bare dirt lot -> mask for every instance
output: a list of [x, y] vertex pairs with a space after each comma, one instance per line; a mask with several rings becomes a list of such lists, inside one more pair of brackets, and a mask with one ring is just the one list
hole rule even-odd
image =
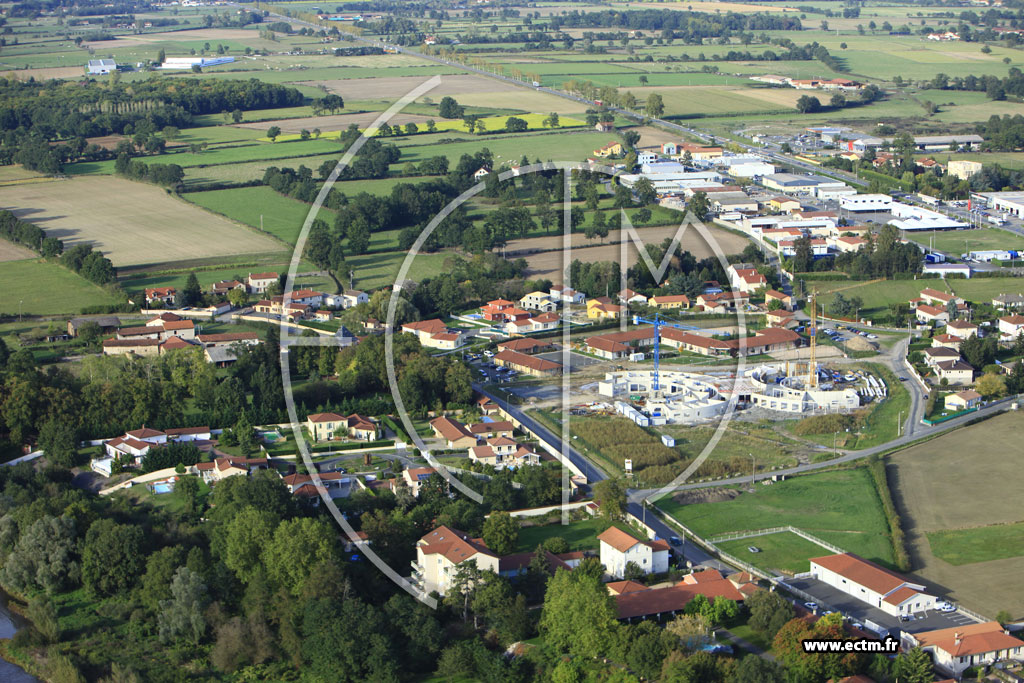
[[536, 113], [545, 113], [556, 112], [562, 115], [582, 115], [586, 107], [582, 104], [546, 93], [528, 90], [521, 88], [515, 88], [511, 91], [495, 92], [483, 91], [463, 94], [458, 99], [460, 104], [470, 106], [503, 108], [508, 109], [519, 109]]
[[[296, 81], [297, 84], [317, 87], [323, 85], [332, 93], [342, 95], [343, 99], [361, 100], [381, 98], [397, 98], [407, 94], [426, 79], [419, 76], [402, 76], [366, 79], [307, 81]], [[439, 86], [429, 92], [429, 96], [436, 101], [446, 95], [457, 95], [471, 93], [507, 92], [521, 89], [513, 85], [501, 83], [481, 76], [471, 75], [443, 75]]]
[[[295, 134], [304, 129], [311, 131], [317, 127], [322, 131], [334, 131], [346, 129], [349, 125], [354, 124], [361, 128], [370, 124], [380, 116], [380, 112], [364, 112], [356, 114], [343, 114], [323, 116], [285, 119], [238, 124], [236, 127], [262, 131], [266, 131], [268, 127], [275, 125], [279, 127], [283, 134]], [[399, 113], [389, 119], [388, 123], [393, 126], [413, 122], [419, 124], [424, 124], [431, 118], [426, 116], [403, 114]]]
[[33, 251], [25, 247], [13, 243], [0, 238], [0, 262], [20, 260], [32, 258], [37, 255]]
[[275, 252], [285, 249], [285, 245], [171, 196], [161, 188], [118, 178], [96, 176], [49, 183], [18, 185], [3, 188], [2, 208], [10, 210], [23, 219], [37, 224], [50, 235], [62, 239], [67, 247], [86, 242], [102, 251], [117, 266], [136, 265], [240, 254]]
[[[565, 258], [562, 249], [562, 235], [509, 241], [505, 256], [512, 259], [518, 251], [528, 261], [530, 277], [555, 277], [561, 272]], [[573, 234], [572, 251], [569, 260], [578, 259], [585, 262], [608, 261], [619, 261], [621, 256], [620, 231], [611, 231], [604, 245], [588, 239], [581, 233]], [[688, 228], [681, 239], [682, 248], [688, 250], [698, 259], [713, 257], [716, 252], [694, 228]], [[741, 236], [708, 226], [709, 231], [725, 254], [739, 253], [749, 242]], [[636, 229], [642, 241], [647, 244], [660, 244], [664, 239], [673, 237], [679, 227], [674, 225]], [[626, 250], [631, 264], [640, 258], [635, 246], [630, 239]], [[538, 253], [524, 253], [536, 249], [551, 249]]]
[[0, 78], [12, 79], [26, 81], [32, 78], [38, 80], [63, 79], [80, 77], [84, 76], [84, 69], [80, 66], [74, 66], [70, 67], [53, 67], [35, 68], [0, 72]]
[[928, 585], [938, 588], [966, 606], [991, 617], [1003, 608], [1018, 616], [1024, 613], [1024, 548], [1020, 556], [955, 566], [933, 556], [926, 534], [933, 531], [970, 528], [1024, 520], [1020, 504], [1020, 492], [1024, 479], [1019, 463], [1020, 444], [1019, 435], [1024, 423], [1024, 416], [1010, 412], [895, 454], [889, 458], [894, 497], [901, 514], [916, 575]]

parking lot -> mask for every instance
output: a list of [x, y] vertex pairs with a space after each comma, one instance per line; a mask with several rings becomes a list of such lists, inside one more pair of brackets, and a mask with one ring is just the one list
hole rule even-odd
[[959, 626], [976, 623], [974, 619], [960, 612], [944, 612], [933, 610], [914, 615], [914, 619], [910, 621], [903, 621], [816, 579], [808, 578], [786, 579], [785, 584], [811, 595], [819, 605], [819, 611], [823, 609], [834, 609], [856, 622], [863, 624], [871, 622], [887, 630], [895, 636], [901, 631], [915, 633]]
[[[569, 356], [569, 363], [568, 372], [575, 372], [592, 365], [607, 362], [599, 359], [589, 357], [585, 355], [570, 351]], [[538, 354], [537, 357], [559, 363], [564, 365], [563, 352], [560, 350]]]

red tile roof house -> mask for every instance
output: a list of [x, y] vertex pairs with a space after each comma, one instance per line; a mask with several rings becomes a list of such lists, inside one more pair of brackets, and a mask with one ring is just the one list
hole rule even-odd
[[901, 644], [906, 651], [917, 646], [932, 654], [934, 663], [939, 671], [959, 678], [964, 671], [973, 666], [988, 665], [1002, 659], [1020, 659], [1024, 653], [1024, 643], [1011, 635], [996, 621], [974, 624], [969, 624], [938, 630], [911, 634], [904, 632], [901, 637]]
[[264, 293], [268, 287], [278, 282], [279, 276], [277, 272], [267, 272], [265, 273], [249, 273], [246, 283], [250, 291], [256, 293]]
[[605, 568], [607, 574], [617, 579], [623, 579], [628, 563], [635, 563], [645, 574], [666, 572], [669, 566], [670, 549], [666, 541], [642, 541], [612, 525], [598, 536], [600, 544], [600, 559]]
[[176, 289], [173, 287], [161, 287], [157, 288], [145, 288], [145, 298], [147, 305], [155, 303], [159, 303], [166, 306], [170, 306], [174, 304]]
[[348, 437], [360, 440], [371, 441], [377, 438], [380, 432], [379, 427], [371, 419], [355, 413], [347, 416], [329, 412], [311, 414], [307, 416], [306, 425], [308, 431], [315, 441], [322, 442], [335, 438], [338, 430], [344, 430]]
[[617, 615], [620, 620], [631, 621], [636, 618], [658, 617], [682, 612], [690, 601], [698, 595], [703, 595], [711, 600], [720, 596], [741, 603], [746, 597], [732, 582], [724, 578], [717, 572], [713, 572], [718, 578], [710, 577], [706, 580], [691, 583], [685, 581], [672, 586], [659, 588], [648, 588], [644, 590], [628, 590], [616, 596]]
[[444, 439], [448, 448], [469, 448], [478, 444], [478, 438], [473, 434], [459, 421], [446, 416], [441, 416], [433, 420], [429, 423], [436, 437]]
[[926, 593], [924, 585], [911, 582], [899, 575], [851, 553], [844, 553], [810, 559], [810, 572], [813, 578], [856, 598], [892, 616], [909, 615], [936, 608], [937, 598]]
[[496, 573], [500, 570], [499, 556], [488, 548], [481, 538], [472, 538], [464, 532], [445, 526], [440, 526], [422, 537], [416, 544], [417, 559], [414, 566], [412, 579], [427, 593], [434, 592], [444, 595], [450, 587], [457, 566], [464, 562], [473, 562], [480, 571], [490, 570]]

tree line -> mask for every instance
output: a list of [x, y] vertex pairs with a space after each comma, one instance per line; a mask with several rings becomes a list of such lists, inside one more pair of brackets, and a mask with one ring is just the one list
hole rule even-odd
[[171, 125], [181, 128], [191, 125], [192, 116], [230, 111], [301, 106], [304, 96], [295, 88], [253, 79], [243, 80], [230, 79], [204, 80], [178, 78], [154, 77], [129, 84], [89, 81], [81, 84], [54, 80], [45, 81], [0, 79], [0, 131], [17, 131], [47, 140], [131, 133], [139, 120], [148, 120], [156, 130]]

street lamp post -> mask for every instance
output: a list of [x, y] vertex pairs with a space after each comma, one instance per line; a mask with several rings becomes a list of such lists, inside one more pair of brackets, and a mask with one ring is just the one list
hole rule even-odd
[[752, 454], [748, 453], [752, 460], [751, 479], [751, 485], [750, 490], [753, 491], [755, 487], [756, 465], [756, 456]]

